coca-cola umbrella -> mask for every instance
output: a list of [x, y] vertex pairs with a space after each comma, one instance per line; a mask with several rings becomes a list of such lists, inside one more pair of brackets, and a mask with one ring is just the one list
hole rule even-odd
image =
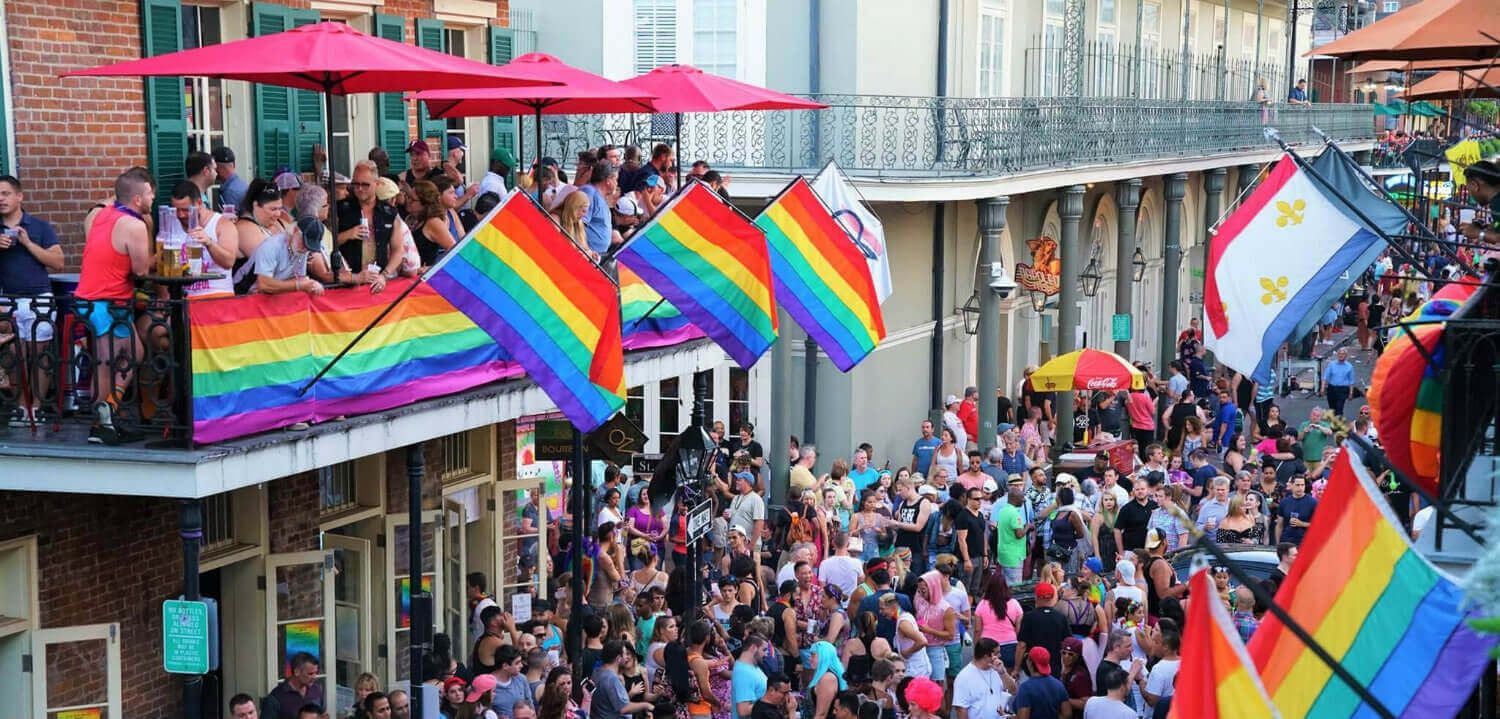
[[808, 110], [825, 109], [827, 105], [814, 101], [786, 94], [709, 73], [690, 65], [670, 64], [621, 82], [654, 96], [652, 104], [657, 113], [675, 113], [676, 150], [681, 153], [681, 126], [683, 113], [759, 110]]
[[[139, 77], [194, 76], [246, 81], [324, 93], [328, 118], [333, 114], [333, 96], [366, 93], [403, 92], [420, 89], [528, 86], [549, 86], [557, 83], [515, 76], [503, 68], [369, 35], [344, 23], [323, 21], [283, 32], [65, 73], [69, 77]], [[332, 148], [333, 122], [325, 122], [325, 148]], [[334, 172], [328, 173], [330, 203], [334, 196]]]
[[1144, 374], [1123, 357], [1107, 351], [1084, 349], [1058, 356], [1043, 364], [1030, 378], [1033, 388], [1042, 392], [1082, 390], [1115, 391], [1133, 389], [1144, 389]]
[[432, 118], [536, 115], [535, 149], [539, 160], [542, 146], [541, 115], [629, 113], [654, 112], [652, 94], [568, 65], [550, 54], [535, 52], [517, 57], [502, 67], [511, 75], [558, 83], [552, 86], [487, 88], [474, 90], [426, 90], [415, 94], [410, 98], [424, 102]]

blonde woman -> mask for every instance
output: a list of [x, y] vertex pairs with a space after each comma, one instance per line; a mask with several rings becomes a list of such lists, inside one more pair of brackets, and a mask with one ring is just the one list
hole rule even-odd
[[553, 210], [553, 214], [566, 235], [580, 248], [587, 248], [587, 241], [584, 218], [587, 213], [589, 205], [588, 195], [580, 192], [573, 192], [566, 195]]
[[1230, 497], [1226, 516], [1219, 524], [1215, 532], [1215, 541], [1220, 544], [1260, 544], [1262, 525], [1246, 512], [1245, 499], [1236, 493]]
[[1102, 490], [1099, 494], [1099, 507], [1090, 522], [1090, 531], [1096, 553], [1102, 562], [1105, 572], [1113, 572], [1119, 550], [1114, 539], [1114, 529], [1119, 510], [1118, 498], [1114, 493]]

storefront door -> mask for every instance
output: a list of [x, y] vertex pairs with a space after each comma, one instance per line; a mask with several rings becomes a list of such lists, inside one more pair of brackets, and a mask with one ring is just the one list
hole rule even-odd
[[367, 539], [332, 533], [324, 533], [324, 545], [334, 554], [334, 612], [335, 618], [334, 675], [338, 707], [352, 706], [354, 699], [354, 683], [360, 673], [372, 670], [371, 618], [371, 543]]
[[[386, 579], [386, 648], [387, 686], [406, 681], [411, 677], [409, 652], [411, 624], [411, 584], [413, 572], [410, 566], [410, 526], [406, 513], [386, 515], [384, 565], [384, 575]], [[438, 561], [440, 553], [442, 511], [423, 511], [423, 524], [421, 528], [422, 562], [417, 572], [422, 590], [430, 593], [434, 598], [434, 620], [437, 625], [436, 631], [443, 631], [443, 562]], [[455, 645], [455, 652], [467, 650]]]
[[300, 653], [310, 654], [318, 661], [325, 697], [335, 696], [332, 677], [337, 667], [327, 659], [337, 656], [335, 649], [336, 623], [335, 619], [334, 554], [331, 550], [312, 551], [267, 555], [266, 566], [267, 691], [291, 672], [291, 658]]
[[32, 681], [35, 710], [32, 715], [46, 719], [121, 719], [122, 703], [120, 633], [118, 623], [42, 629], [33, 631]]

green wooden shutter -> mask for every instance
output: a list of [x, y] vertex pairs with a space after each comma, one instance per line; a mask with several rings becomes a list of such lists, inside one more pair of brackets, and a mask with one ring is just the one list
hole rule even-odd
[[[446, 38], [443, 31], [443, 25], [440, 20], [421, 18], [416, 18], [415, 23], [418, 47], [446, 53]], [[418, 126], [421, 138], [436, 138], [438, 142], [435, 151], [441, 156], [445, 149], [446, 121], [441, 119], [430, 119], [425, 103], [419, 103], [418, 116]]]
[[[377, 96], [376, 101], [377, 110], [376, 127], [378, 144], [385, 149], [390, 158], [390, 167], [393, 172], [402, 172], [408, 168], [407, 156], [404, 150], [409, 140], [409, 129], [407, 107], [400, 93], [384, 93]], [[405, 19], [401, 16], [376, 14], [374, 19], [375, 35], [388, 40], [404, 42]]]
[[[490, 27], [489, 32], [489, 60], [491, 64], [502, 65], [511, 61], [514, 56], [514, 31], [509, 28]], [[491, 144], [492, 151], [496, 149], [507, 149], [513, 152], [516, 148], [516, 132], [517, 122], [515, 117], [496, 117], [491, 119], [491, 129], [492, 133]], [[511, 177], [506, 177], [505, 182], [508, 189], [511, 183]], [[521, 158], [517, 158], [517, 162], [524, 162]]]
[[[255, 151], [256, 175], [270, 179], [278, 167], [290, 167], [293, 163], [293, 131], [294, 113], [290, 89], [255, 82], [254, 86], [255, 106]], [[255, 3], [251, 10], [252, 16], [251, 33], [254, 37], [268, 35], [289, 30], [290, 16], [287, 8], [269, 3]]]
[[[185, 163], [188, 147], [186, 112], [183, 80], [180, 76], [145, 79], [148, 155], [149, 169], [157, 181], [157, 200], [165, 204], [176, 184], [185, 178]], [[180, 51], [183, 44], [180, 0], [142, 0], [143, 55], [151, 56]]]
[[[301, 90], [291, 90], [291, 101], [293, 112], [293, 156], [292, 169], [296, 172], [309, 172], [313, 170], [312, 159], [313, 145], [327, 143], [324, 95], [320, 92]], [[319, 22], [320, 14], [317, 10], [288, 9], [288, 29], [299, 27]], [[331, 156], [332, 148], [324, 148]]]

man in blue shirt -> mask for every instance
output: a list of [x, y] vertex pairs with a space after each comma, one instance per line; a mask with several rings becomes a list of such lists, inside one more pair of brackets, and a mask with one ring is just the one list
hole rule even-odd
[[930, 420], [924, 420], [921, 424], [921, 437], [915, 441], [912, 452], [913, 456], [911, 466], [911, 471], [925, 476], [929, 473], [934, 451], [942, 442], [934, 436], [934, 426]]
[[236, 174], [236, 160], [234, 152], [228, 146], [222, 146], [214, 149], [211, 154], [215, 164], [215, 171], [219, 186], [219, 210], [226, 206], [233, 208], [237, 211], [246, 191], [248, 186], [245, 180]]
[[1286, 104], [1293, 105], [1309, 106], [1310, 104], [1306, 91], [1306, 79], [1299, 79], [1294, 87], [1289, 91]]
[[875, 484], [879, 477], [879, 471], [869, 465], [868, 453], [862, 449], [856, 449], [853, 461], [853, 467], [849, 470], [848, 475], [854, 485], [857, 494], [861, 494], [869, 487]]
[[[14, 330], [19, 340], [32, 343], [31, 352], [37, 357], [52, 340], [55, 324], [61, 321], [60, 314], [50, 311], [49, 300], [36, 304], [34, 298], [52, 296], [49, 272], [61, 272], [64, 267], [64, 254], [54, 229], [48, 222], [25, 212], [22, 208], [23, 194], [21, 182], [13, 176], [0, 174], [0, 293], [17, 296], [13, 310]], [[49, 392], [47, 372], [37, 371], [27, 395], [33, 406], [17, 408], [14, 420], [27, 424], [37, 419], [41, 398]], [[24, 386], [14, 367], [10, 379], [12, 387]]]
[[1287, 485], [1290, 494], [1279, 502], [1276, 509], [1276, 543], [1300, 544], [1317, 508], [1317, 500], [1306, 493], [1306, 477], [1297, 474], [1288, 480]]
[[1355, 383], [1355, 374], [1353, 366], [1348, 360], [1347, 349], [1338, 349], [1334, 361], [1328, 363], [1324, 368], [1322, 379], [1329, 409], [1341, 417], [1345, 404]]
[[593, 168], [590, 178], [590, 183], [578, 189], [589, 198], [589, 205], [585, 218], [585, 228], [588, 245], [591, 251], [602, 254], [610, 249], [614, 235], [612, 227], [609, 198], [615, 195], [618, 187], [618, 169], [608, 163], [598, 163]]
[[732, 670], [731, 683], [731, 692], [736, 715], [740, 719], [748, 719], [755, 702], [766, 693], [768, 686], [767, 676], [758, 666], [764, 654], [765, 640], [754, 634], [748, 636], [740, 647]]
[[1236, 432], [1237, 416], [1237, 407], [1230, 392], [1226, 389], [1221, 389], [1218, 393], [1219, 407], [1211, 428], [1215, 445], [1223, 446], [1230, 436]]

